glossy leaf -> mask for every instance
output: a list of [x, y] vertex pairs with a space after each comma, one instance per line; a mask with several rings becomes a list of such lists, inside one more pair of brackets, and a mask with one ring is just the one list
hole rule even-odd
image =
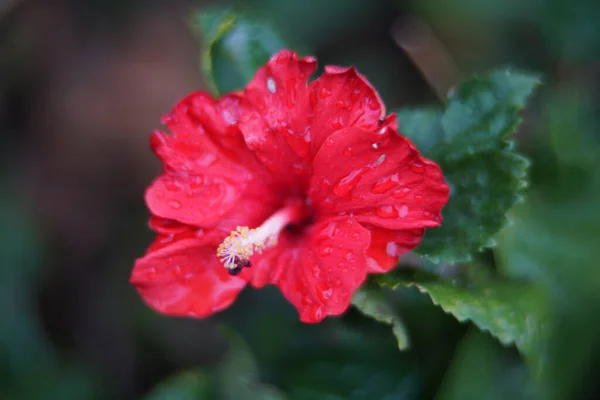
[[451, 163], [444, 168], [446, 178], [451, 187], [451, 197], [442, 212], [444, 220], [439, 228], [428, 230], [417, 252], [437, 262], [455, 263], [470, 260], [474, 253], [494, 244], [493, 238], [506, 222], [505, 214], [513, 205], [522, 201], [522, 192], [526, 185], [526, 179], [529, 162], [526, 158], [507, 150], [500, 150], [473, 157], [467, 157]]
[[355, 293], [352, 300], [352, 304], [363, 314], [385, 324], [390, 325], [400, 350], [406, 350], [409, 346], [409, 340], [408, 333], [401, 319], [384, 297], [380, 290], [376, 290], [368, 287], [364, 287]]
[[428, 230], [421, 244], [416, 251], [436, 262], [454, 263], [469, 261], [475, 253], [493, 245], [493, 237], [504, 225], [506, 212], [515, 204], [521, 201], [529, 164], [527, 160], [513, 151], [513, 145], [506, 137], [515, 131], [521, 120], [519, 112], [525, 105], [527, 99], [539, 82], [537, 77], [508, 70], [493, 71], [486, 76], [472, 78], [459, 85], [450, 96], [445, 110], [441, 116], [431, 110], [411, 111], [399, 111], [400, 122], [405, 121], [405, 133], [428, 151], [427, 155], [439, 163], [451, 188], [451, 198], [442, 213], [444, 219], [440, 228]]
[[250, 20], [227, 9], [214, 9], [193, 13], [191, 24], [193, 29], [200, 37], [204, 46], [202, 61], [204, 72], [215, 93], [220, 94], [231, 91], [242, 89], [253, 76], [257, 69], [265, 63], [272, 54], [285, 47], [284, 43], [276, 33], [263, 23]]
[[540, 82], [538, 77], [507, 70], [494, 71], [483, 77], [474, 77], [459, 85], [448, 98], [447, 106], [441, 121], [444, 133], [444, 139], [432, 154], [436, 160], [447, 162], [460, 159], [466, 156], [504, 149], [506, 145], [505, 140], [509, 134], [514, 133], [521, 121], [519, 112], [525, 105], [526, 100]]
[[546, 293], [543, 288], [529, 284], [510, 282], [492, 282], [475, 286], [463, 286], [439, 279], [418, 279], [414, 281], [403, 278], [396, 274], [389, 274], [378, 277], [377, 282], [387, 287], [409, 286], [414, 285], [419, 291], [428, 295], [436, 305], [440, 306], [444, 311], [451, 314], [462, 322], [471, 321], [482, 330], [489, 332], [502, 343], [506, 345], [516, 345], [523, 354], [527, 355], [536, 354], [538, 348], [543, 342], [543, 327], [548, 317]]

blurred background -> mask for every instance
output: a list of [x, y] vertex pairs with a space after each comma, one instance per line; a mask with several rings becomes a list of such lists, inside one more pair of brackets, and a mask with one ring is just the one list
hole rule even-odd
[[[147, 229], [143, 190], [160, 171], [159, 162], [148, 149], [149, 134], [180, 97], [206, 87], [199, 69], [200, 46], [187, 26], [191, 8], [229, 4], [271, 25], [289, 41], [324, 64], [354, 65], [378, 88], [389, 109], [435, 103], [462, 77], [504, 64], [542, 73], [544, 84], [523, 114], [525, 122], [517, 136], [519, 148], [533, 159], [528, 208], [517, 210], [514, 225], [499, 238], [499, 249], [486, 255], [489, 267], [513, 278], [543, 281], [549, 285], [562, 322], [555, 343], [562, 343], [550, 363], [559, 384], [573, 374], [562, 387], [575, 398], [596, 398], [600, 393], [593, 383], [596, 377], [600, 306], [599, 246], [600, 240], [599, 128], [600, 124], [600, 2], [593, 0], [266, 0], [222, 2], [139, 0], [0, 0], [0, 399], [140, 399], [162, 380], [181, 370], [202, 368], [210, 372], [227, 351], [228, 342], [219, 327], [226, 324], [244, 339], [260, 367], [261, 381], [273, 384], [302, 399], [471, 399], [532, 398], [533, 380], [515, 348], [506, 348], [468, 324], [460, 324], [433, 305], [429, 299], [410, 290], [392, 294], [412, 338], [411, 350], [397, 353], [391, 330], [352, 311], [342, 318], [332, 318], [319, 325], [300, 325], [296, 312], [275, 289], [245, 290], [232, 308], [206, 321], [162, 317], [147, 308], [127, 281], [135, 258], [141, 256], [154, 235]], [[174, 394], [171, 399], [192, 398]]]

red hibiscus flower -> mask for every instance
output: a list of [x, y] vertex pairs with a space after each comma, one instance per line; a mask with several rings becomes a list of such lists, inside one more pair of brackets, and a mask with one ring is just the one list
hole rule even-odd
[[158, 235], [144, 256], [136, 261], [131, 280], [147, 303], [164, 314], [203, 317], [228, 307], [247, 283], [259, 288], [267, 284], [277, 285], [283, 294], [298, 310], [303, 322], [318, 322], [328, 315], [341, 315], [349, 306], [353, 292], [364, 282], [368, 273], [383, 273], [394, 267], [399, 256], [418, 245], [426, 228], [438, 226], [441, 222], [440, 211], [448, 199], [449, 189], [438, 166], [420, 155], [412, 143], [398, 133], [395, 114], [385, 116], [384, 106], [374, 89], [354, 68], [326, 67], [324, 75], [309, 83], [308, 79], [317, 66], [313, 57], [298, 58], [296, 54], [284, 50], [274, 56], [256, 75], [243, 92], [230, 94], [217, 101], [201, 91], [183, 98], [163, 121], [173, 134], [154, 132], [151, 147], [164, 164], [164, 172], [146, 191], [146, 202], [151, 213], [150, 226]]

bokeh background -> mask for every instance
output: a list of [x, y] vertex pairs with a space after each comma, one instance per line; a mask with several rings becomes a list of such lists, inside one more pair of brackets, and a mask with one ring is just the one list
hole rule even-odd
[[[600, 325], [600, 187], [598, 176], [600, 112], [600, 2], [593, 0], [267, 0], [220, 2], [141, 0], [1, 0], [0, 13], [0, 399], [137, 399], [175, 372], [192, 368], [212, 371], [227, 349], [228, 341], [220, 327], [227, 326], [244, 339], [260, 367], [261, 379], [294, 394], [294, 398], [353, 399], [478, 399], [531, 398], [536, 386], [516, 349], [500, 346], [493, 338], [443, 313], [427, 298], [409, 290], [393, 295], [413, 341], [410, 351], [399, 353], [390, 329], [351, 311], [346, 316], [310, 326], [299, 324], [296, 312], [275, 289], [245, 290], [232, 308], [205, 321], [164, 317], [147, 309], [128, 282], [131, 266], [152, 239], [142, 193], [161, 168], [148, 146], [149, 135], [177, 100], [192, 90], [206, 88], [199, 66], [200, 45], [187, 26], [191, 8], [230, 4], [267, 23], [305, 52], [316, 55], [322, 64], [355, 65], [379, 90], [389, 109], [435, 103], [460, 78], [504, 64], [541, 73], [545, 82], [523, 114], [525, 121], [517, 136], [519, 148], [533, 159], [530, 196], [515, 226], [501, 234], [499, 250], [484, 255], [491, 268], [501, 261], [508, 276], [546, 282], [553, 292], [553, 306], [564, 319], [550, 363], [557, 380], [547, 390], [568, 393], [570, 398], [593, 398], [600, 393], [594, 386]], [[190, 397], [171, 393], [173, 399]]]

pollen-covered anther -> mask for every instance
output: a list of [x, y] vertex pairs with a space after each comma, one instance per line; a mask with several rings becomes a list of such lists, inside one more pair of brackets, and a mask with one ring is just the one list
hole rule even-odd
[[217, 250], [217, 255], [231, 274], [236, 275], [240, 273], [244, 267], [251, 267], [250, 257], [256, 253], [260, 254], [266, 249], [277, 246], [279, 233], [289, 223], [297, 219], [299, 213], [296, 207], [289, 207], [278, 211], [257, 228], [253, 229], [239, 226], [220, 244]]
[[247, 267], [251, 266], [250, 257], [256, 252], [260, 252], [264, 246], [260, 240], [253, 240], [257, 235], [256, 229], [250, 229], [247, 227], [242, 227], [238, 226], [219, 246], [217, 250], [217, 255], [221, 260], [227, 269], [234, 274], [239, 273], [243, 267]]

